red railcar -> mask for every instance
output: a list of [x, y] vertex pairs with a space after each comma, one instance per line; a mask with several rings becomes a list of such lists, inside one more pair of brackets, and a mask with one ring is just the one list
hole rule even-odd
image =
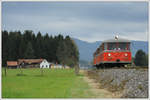
[[130, 46], [131, 42], [129, 40], [120, 38], [114, 38], [116, 39], [111, 39], [103, 41], [99, 47], [94, 53], [93, 55], [94, 59], [93, 60], [93, 64], [98, 68], [105, 66], [106, 67], [121, 66], [123, 66], [127, 64], [131, 64], [132, 57], [131, 55]]

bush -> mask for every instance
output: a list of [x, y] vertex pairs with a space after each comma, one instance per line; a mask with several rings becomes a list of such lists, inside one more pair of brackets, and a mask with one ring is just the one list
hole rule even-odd
[[140, 50], [139, 49], [136, 53], [135, 57], [134, 62], [136, 66], [148, 66], [148, 55], [146, 55], [146, 53], [144, 51]]

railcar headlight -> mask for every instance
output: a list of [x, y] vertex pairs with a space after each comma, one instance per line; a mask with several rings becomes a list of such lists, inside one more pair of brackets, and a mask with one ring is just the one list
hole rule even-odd
[[109, 54], [108, 52], [108, 56], [111, 56], [110, 52]]
[[125, 56], [128, 56], [127, 52], [126, 54], [125, 52]]

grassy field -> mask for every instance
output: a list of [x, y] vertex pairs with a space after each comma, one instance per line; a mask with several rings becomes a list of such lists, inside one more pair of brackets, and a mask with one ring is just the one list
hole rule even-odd
[[[89, 91], [89, 87], [90, 88], [87, 83], [83, 81], [83, 75], [76, 76], [73, 69], [44, 69], [44, 74], [45, 75], [41, 76], [40, 69], [23, 69], [23, 72], [24, 76], [19, 76], [20, 70], [18, 69], [8, 69], [7, 72], [7, 76], [2, 75], [2, 98], [87, 98], [94, 97], [94, 94]], [[3, 72], [2, 74], [4, 74]]]

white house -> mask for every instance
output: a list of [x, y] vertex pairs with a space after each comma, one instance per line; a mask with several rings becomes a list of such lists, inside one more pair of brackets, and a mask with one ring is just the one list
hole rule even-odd
[[50, 68], [50, 66], [49, 62], [45, 59], [40, 63], [40, 68]]

